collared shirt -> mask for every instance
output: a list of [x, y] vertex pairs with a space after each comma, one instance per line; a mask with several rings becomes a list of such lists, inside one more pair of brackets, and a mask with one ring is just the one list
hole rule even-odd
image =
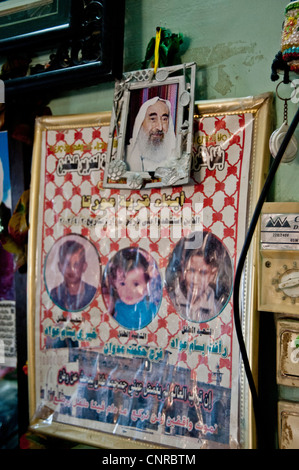
[[196, 301], [191, 304], [190, 303], [183, 293], [179, 284], [177, 281], [173, 295], [172, 299], [178, 313], [184, 318], [190, 321], [199, 322], [206, 322], [210, 320], [216, 316], [220, 311], [221, 307], [216, 300], [214, 290], [209, 285], [208, 287], [203, 295], [199, 297]]
[[89, 304], [93, 298], [96, 292], [96, 288], [82, 281], [82, 288], [80, 293], [73, 295], [70, 294], [64, 282], [50, 291], [50, 296], [53, 302], [59, 307], [64, 310], [69, 311], [76, 311], [81, 310]]

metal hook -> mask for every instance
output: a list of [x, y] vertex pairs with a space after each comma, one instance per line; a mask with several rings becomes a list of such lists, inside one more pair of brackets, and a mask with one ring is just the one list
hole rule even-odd
[[[288, 123], [288, 101], [291, 100], [292, 97], [294, 93], [294, 91], [292, 91], [291, 96], [288, 98], [284, 98], [279, 95], [278, 90], [280, 84], [285, 83], [283, 79], [282, 81], [279, 82], [276, 87], [276, 93], [277, 97], [281, 100], [284, 101], [284, 121], [287, 125]], [[296, 86], [295, 89], [296, 91]]]
[[283, 98], [279, 95], [278, 91], [279, 85], [280, 85], [285, 82], [283, 80], [279, 82], [276, 87], [276, 94], [278, 98], [286, 102], [287, 100], [288, 102], [291, 98], [291, 96], [288, 98]]

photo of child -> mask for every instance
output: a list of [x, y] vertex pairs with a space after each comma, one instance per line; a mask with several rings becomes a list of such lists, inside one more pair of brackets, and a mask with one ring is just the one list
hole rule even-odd
[[125, 328], [137, 330], [141, 329], [148, 325], [155, 317], [159, 309], [162, 297], [162, 286], [161, 277], [154, 259], [144, 250], [133, 247], [129, 247], [119, 251], [115, 255], [108, 263], [104, 272], [102, 283], [102, 290], [104, 301], [109, 312], [118, 323]]
[[190, 237], [187, 239], [183, 238], [176, 246], [173, 252], [166, 270], [166, 287], [172, 302], [177, 311], [181, 317], [190, 321], [201, 323], [206, 322], [216, 317], [223, 309], [227, 303], [231, 295], [233, 280], [233, 270], [231, 258], [223, 244], [216, 236], [208, 232], [203, 232], [201, 245], [189, 249]]

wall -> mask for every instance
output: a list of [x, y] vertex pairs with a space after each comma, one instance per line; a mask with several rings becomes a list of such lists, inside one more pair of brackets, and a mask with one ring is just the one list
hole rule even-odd
[[[168, 28], [174, 33], [183, 33], [184, 43], [181, 48], [181, 57], [183, 62], [196, 62], [198, 66], [195, 100], [251, 96], [270, 91], [274, 93], [279, 82], [272, 82], [270, 78], [272, 61], [280, 48], [281, 31], [284, 18], [284, 10], [288, 2], [284, 0], [196, 0], [126, 0], [124, 59], [124, 71], [139, 69], [145, 54], [147, 44], [154, 35], [156, 26]], [[111, 110], [113, 97], [113, 83], [105, 83], [97, 86], [61, 95], [51, 102], [52, 113], [57, 115]], [[283, 201], [299, 201], [299, 193], [297, 189], [298, 157], [291, 164], [280, 164], [270, 195], [270, 200]], [[275, 99], [275, 108], [277, 119], [277, 125], [281, 126], [283, 117], [283, 101]], [[290, 97], [291, 89], [282, 85], [278, 88], [281, 96]], [[289, 124], [297, 109], [297, 105], [289, 103]], [[299, 141], [299, 130], [295, 133]]]

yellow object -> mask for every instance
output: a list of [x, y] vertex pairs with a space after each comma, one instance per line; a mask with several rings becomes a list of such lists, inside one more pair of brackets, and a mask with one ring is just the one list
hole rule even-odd
[[159, 50], [161, 35], [161, 28], [157, 27], [156, 32], [155, 50], [155, 56], [154, 73], [156, 74], [157, 69], [159, 64]]

